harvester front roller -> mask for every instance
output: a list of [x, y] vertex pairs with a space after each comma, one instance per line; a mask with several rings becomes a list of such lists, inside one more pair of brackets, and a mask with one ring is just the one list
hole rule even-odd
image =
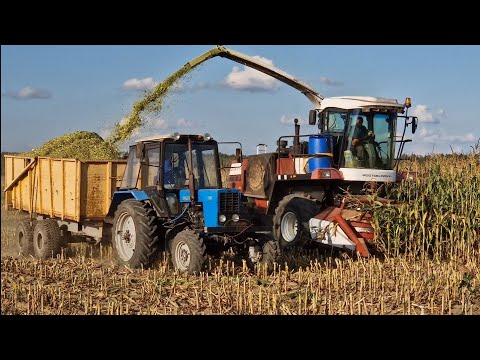
[[371, 224], [371, 217], [369, 213], [364, 213], [354, 210], [344, 209], [347, 202], [345, 199], [341, 207], [328, 207], [318, 214], [313, 217], [309, 220], [309, 226], [312, 240], [321, 244], [330, 245], [334, 247], [347, 250], [356, 251], [360, 256], [369, 257], [369, 251], [366, 245], [374, 239], [374, 230]]

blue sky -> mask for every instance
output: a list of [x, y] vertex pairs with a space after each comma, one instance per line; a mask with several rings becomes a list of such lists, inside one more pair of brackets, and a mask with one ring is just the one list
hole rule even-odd
[[[129, 114], [133, 103], [141, 98], [144, 90], [151, 88], [198, 55], [212, 49], [215, 45], [89, 46], [1, 46], [1, 151], [26, 151], [39, 146], [52, 138], [78, 130], [94, 131], [105, 137], [113, 125]], [[480, 46], [417, 46], [277, 45], [226, 45], [229, 48], [253, 56], [260, 56], [277, 67], [308, 83], [326, 97], [348, 95], [389, 97], [404, 101], [405, 97], [412, 97], [411, 115], [419, 116], [419, 127], [416, 134], [407, 133], [413, 142], [406, 145], [405, 153], [450, 152], [450, 144], [454, 150], [468, 152], [480, 137], [480, 125], [476, 108], [480, 98]], [[182, 82], [179, 89], [167, 99], [164, 110], [156, 116], [147, 116], [147, 125], [130, 140], [155, 133], [209, 133], [219, 141], [241, 141], [247, 154], [253, 153], [257, 143], [266, 143], [272, 151], [279, 136], [293, 134], [293, 118], [306, 122], [311, 104], [302, 93], [263, 74], [219, 56], [208, 61], [188, 75]], [[302, 133], [314, 133], [317, 129], [303, 124]]]

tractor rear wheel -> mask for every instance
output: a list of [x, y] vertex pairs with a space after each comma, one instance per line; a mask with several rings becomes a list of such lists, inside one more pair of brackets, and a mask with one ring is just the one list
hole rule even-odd
[[169, 242], [169, 250], [174, 268], [181, 272], [186, 272], [190, 274], [197, 274], [202, 270], [206, 260], [206, 247], [201, 237], [193, 231], [189, 229], [184, 229], [175, 235]]
[[291, 194], [284, 197], [277, 206], [273, 220], [273, 233], [275, 238], [283, 249], [294, 247], [302, 246], [308, 236], [308, 221], [320, 211], [321, 205], [313, 199], [301, 194]]
[[132, 199], [127, 199], [120, 204], [115, 212], [113, 223], [112, 239], [112, 244], [119, 264], [132, 268], [146, 268], [150, 266], [156, 254], [159, 245], [158, 236], [158, 228], [156, 212], [150, 204]]
[[15, 232], [15, 239], [16, 251], [18, 255], [25, 256], [34, 255], [33, 240], [33, 228], [30, 224], [30, 222], [27, 218], [23, 220], [19, 221], [16, 227]]
[[47, 259], [51, 257], [55, 258], [59, 254], [61, 253], [62, 245], [62, 236], [60, 228], [56, 220], [50, 219], [44, 219], [37, 222], [34, 229], [33, 234], [33, 244], [34, 254], [36, 258], [43, 260]]

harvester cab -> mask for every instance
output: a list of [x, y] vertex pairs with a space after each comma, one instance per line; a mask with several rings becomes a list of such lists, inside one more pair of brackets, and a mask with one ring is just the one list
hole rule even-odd
[[[241, 245], [248, 250], [249, 258], [252, 262], [261, 261], [262, 247], [270, 240], [260, 239], [263, 228], [253, 226], [242, 206], [241, 199], [242, 195], [239, 189], [222, 188], [218, 148], [218, 144], [209, 134], [199, 135], [182, 135], [175, 133], [142, 139], [131, 146], [121, 187], [114, 194], [108, 217], [113, 227], [113, 243], [122, 262], [135, 268], [148, 264], [152, 255], [151, 244], [164, 241], [176, 269], [193, 273], [200, 271], [204, 263], [207, 249], [227, 245]], [[262, 259], [269, 262], [269, 266], [273, 266], [274, 258]]]
[[[394, 99], [367, 97], [352, 96], [348, 97], [335, 97], [323, 99], [320, 108], [310, 111], [309, 120], [309, 125], [316, 125], [318, 120], [319, 134], [315, 137], [310, 137], [309, 142], [326, 143], [331, 155], [331, 165], [342, 173], [343, 180], [347, 182], [359, 182], [374, 181], [380, 183], [397, 181], [401, 177], [397, 173], [399, 162], [405, 143], [412, 141], [405, 138], [406, 128], [411, 125], [411, 132], [415, 133], [418, 121], [416, 117], [408, 115], [408, 109], [411, 105], [411, 99], [407, 97], [405, 103], [401, 104]], [[397, 136], [397, 125], [400, 119], [404, 119], [402, 135]], [[316, 153], [314, 144], [310, 146], [312, 155]]]

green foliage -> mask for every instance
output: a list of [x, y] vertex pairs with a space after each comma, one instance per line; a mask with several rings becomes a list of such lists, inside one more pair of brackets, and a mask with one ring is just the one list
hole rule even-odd
[[112, 143], [105, 141], [97, 133], [85, 131], [78, 131], [73, 133], [64, 135], [53, 139], [33, 151], [22, 154], [24, 156], [28, 156], [32, 157], [37, 156], [46, 156], [56, 158], [70, 158], [84, 160], [107, 160], [118, 159], [120, 158], [120, 154], [118, 150]]

